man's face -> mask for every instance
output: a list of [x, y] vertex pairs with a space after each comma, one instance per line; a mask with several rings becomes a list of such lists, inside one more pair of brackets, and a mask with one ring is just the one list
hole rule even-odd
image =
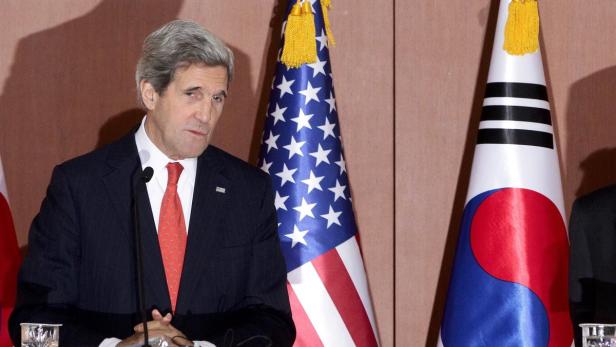
[[221, 115], [227, 94], [227, 69], [223, 66], [209, 66], [202, 64], [192, 64], [187, 67], [177, 69], [174, 78], [162, 95], [157, 94], [147, 81], [143, 81], [141, 85], [143, 99], [148, 111], [148, 117], [145, 124], [145, 128], [149, 137], [156, 146], [171, 159], [177, 160], [200, 156], [208, 145], [215, 127]]

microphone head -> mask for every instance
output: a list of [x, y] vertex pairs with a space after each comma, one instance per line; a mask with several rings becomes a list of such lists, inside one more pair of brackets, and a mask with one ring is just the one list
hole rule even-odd
[[150, 181], [153, 175], [153, 169], [149, 166], [144, 169], [143, 168], [142, 177], [143, 181], [146, 183]]

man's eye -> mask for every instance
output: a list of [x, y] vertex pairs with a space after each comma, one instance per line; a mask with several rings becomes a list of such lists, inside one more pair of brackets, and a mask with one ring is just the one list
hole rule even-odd
[[189, 91], [185, 92], [185, 94], [187, 97], [193, 101], [197, 100], [201, 100], [203, 98], [203, 94], [199, 91]]
[[212, 97], [215, 102], [219, 103], [224, 101], [224, 97], [220, 95], [215, 95]]

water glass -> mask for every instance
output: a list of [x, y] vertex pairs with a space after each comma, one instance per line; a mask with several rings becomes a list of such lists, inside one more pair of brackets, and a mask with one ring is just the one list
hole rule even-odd
[[583, 347], [616, 347], [616, 324], [585, 323], [579, 325], [582, 329]]
[[21, 323], [21, 347], [59, 347], [59, 329], [61, 324], [26, 323], [25, 323]]

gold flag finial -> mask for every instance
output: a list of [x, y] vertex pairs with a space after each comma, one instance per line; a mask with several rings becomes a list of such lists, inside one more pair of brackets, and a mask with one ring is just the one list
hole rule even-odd
[[539, 16], [537, 0], [511, 0], [508, 10], [508, 16], [505, 28], [503, 49], [508, 53], [512, 55], [522, 55], [535, 52], [539, 47]]
[[310, 1], [305, 1], [301, 4], [301, 0], [298, 0], [293, 6], [287, 20], [285, 31], [284, 45], [281, 58], [281, 62], [287, 66], [295, 68], [307, 63], [313, 63], [317, 61], [316, 40], [314, 17]]

